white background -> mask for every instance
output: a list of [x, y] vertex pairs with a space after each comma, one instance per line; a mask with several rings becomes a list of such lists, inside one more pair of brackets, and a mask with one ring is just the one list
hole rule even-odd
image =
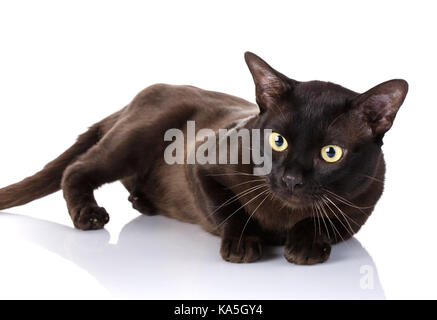
[[[220, 260], [219, 239], [205, 233], [197, 227], [158, 217], [142, 217], [132, 222], [117, 238], [123, 226], [139, 215], [127, 201], [128, 194], [119, 183], [104, 186], [96, 192], [97, 200], [111, 213], [111, 220], [104, 231], [86, 232], [73, 231], [61, 192], [24, 206], [5, 210], [0, 216], [0, 298], [338, 298], [437, 298], [436, 251], [435, 163], [437, 154], [435, 145], [437, 26], [434, 1], [366, 1], [264, 1], [174, 1], [0, 1], [0, 185], [6, 186], [35, 172], [69, 146], [90, 125], [127, 104], [139, 90], [154, 83], [190, 84], [207, 89], [229, 93], [254, 101], [254, 87], [242, 55], [247, 50], [255, 52], [284, 74], [301, 81], [317, 79], [334, 82], [360, 92], [391, 78], [404, 78], [410, 83], [410, 91], [391, 131], [386, 135], [384, 148], [387, 164], [386, 190], [371, 218], [353, 241], [334, 247], [331, 260], [322, 266], [298, 267], [287, 263], [281, 256], [281, 248], [272, 250], [270, 259], [252, 265], [231, 265]], [[362, 266], [375, 270], [373, 291], [360, 286]]]

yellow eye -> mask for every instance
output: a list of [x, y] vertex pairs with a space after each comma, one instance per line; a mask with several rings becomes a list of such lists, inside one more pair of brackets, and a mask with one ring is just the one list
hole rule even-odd
[[343, 150], [340, 146], [334, 145], [326, 145], [328, 146], [324, 146], [321, 150], [321, 157], [327, 162], [331, 163], [336, 162], [342, 158], [343, 154]]
[[286, 140], [283, 136], [278, 133], [274, 132], [272, 132], [269, 138], [269, 142], [273, 150], [280, 152], [284, 151], [288, 146], [288, 144]]

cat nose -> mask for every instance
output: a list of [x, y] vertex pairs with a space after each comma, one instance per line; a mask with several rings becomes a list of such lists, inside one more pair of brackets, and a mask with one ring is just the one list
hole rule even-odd
[[301, 174], [285, 174], [282, 178], [283, 181], [289, 189], [293, 192], [296, 187], [298, 186], [302, 186], [303, 184], [303, 179]]

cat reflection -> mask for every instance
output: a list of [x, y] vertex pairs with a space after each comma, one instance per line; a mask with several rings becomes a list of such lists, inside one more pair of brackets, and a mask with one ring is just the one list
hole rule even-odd
[[107, 230], [99, 230], [85, 233], [62, 225], [33, 218], [3, 213], [0, 216], [0, 228], [14, 228], [16, 237], [23, 238], [63, 257], [84, 269], [109, 291], [113, 298], [171, 299], [343, 299], [385, 299], [384, 293], [372, 258], [355, 238], [334, 246], [330, 260], [323, 264], [308, 267], [302, 266], [292, 266], [282, 259], [282, 247], [268, 247], [265, 257], [259, 263], [239, 265], [229, 264], [221, 260], [216, 251], [219, 238], [204, 232], [196, 225], [185, 224], [160, 216], [139, 216], [124, 226], [116, 244], [109, 243], [110, 236]]

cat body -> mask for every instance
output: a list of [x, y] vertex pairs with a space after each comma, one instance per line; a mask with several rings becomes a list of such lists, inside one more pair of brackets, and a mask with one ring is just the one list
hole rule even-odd
[[[263, 244], [285, 244], [284, 255], [288, 261], [299, 264], [312, 264], [327, 261], [332, 244], [350, 238], [359, 230], [373, 210], [383, 191], [385, 164], [381, 148], [383, 135], [391, 126], [397, 111], [405, 98], [408, 87], [404, 80], [391, 80], [360, 94], [331, 83], [318, 81], [300, 82], [285, 77], [252, 53], [246, 53], [246, 60], [255, 82], [257, 105], [227, 94], [203, 90], [192, 86], [154, 85], [143, 90], [123, 109], [95, 124], [85, 133], [80, 136], [75, 144], [35, 175], [0, 190], [0, 209], [21, 205], [61, 189], [75, 227], [85, 230], [102, 228], [109, 220], [109, 214], [94, 200], [93, 191], [104, 184], [120, 180], [130, 193], [129, 199], [135, 209], [146, 215], [160, 214], [186, 222], [199, 224], [207, 231], [222, 237], [220, 253], [225, 260], [232, 262], [251, 262], [261, 259]], [[272, 137], [271, 171], [264, 175], [254, 174], [254, 163], [191, 163], [169, 164], [163, 155], [170, 143], [163, 138], [169, 129], [179, 130], [185, 136], [189, 135], [187, 123], [194, 122], [197, 134], [204, 128], [210, 129], [218, 144], [222, 138], [218, 130], [272, 130], [270, 137], [259, 137], [264, 143]], [[190, 158], [203, 141], [187, 140], [184, 146], [184, 159]], [[238, 151], [243, 152], [242, 144], [238, 144]]]

